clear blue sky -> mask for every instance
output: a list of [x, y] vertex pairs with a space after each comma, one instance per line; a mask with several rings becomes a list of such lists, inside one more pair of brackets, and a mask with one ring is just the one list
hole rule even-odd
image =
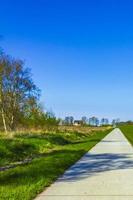
[[0, 41], [0, 45], [8, 54], [25, 60], [26, 66], [32, 68], [33, 78], [42, 91], [42, 101], [47, 109], [52, 109], [58, 116], [72, 115], [79, 119], [83, 115], [90, 116], [95, 115], [99, 117], [117, 118], [118, 117], [124, 120], [133, 119], [133, 0], [74, 0], [25, 0], [21, 1], [15, 0], [5, 0], [0, 2], [0, 34], [3, 35], [3, 40]]

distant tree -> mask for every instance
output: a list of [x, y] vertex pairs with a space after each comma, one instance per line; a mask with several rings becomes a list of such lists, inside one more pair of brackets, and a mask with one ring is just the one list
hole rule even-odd
[[46, 117], [49, 119], [50, 118], [55, 118], [55, 114], [51, 111], [47, 111], [46, 113]]
[[120, 119], [118, 117], [117, 119], [113, 119], [112, 121], [112, 125], [115, 126], [120, 123]]
[[46, 123], [48, 127], [49, 125], [49, 127], [52, 126], [57, 126], [59, 124], [60, 120], [58, 118], [57, 120], [55, 114], [51, 111], [48, 112], [47, 111], [45, 115], [46, 119]]
[[116, 120], [114, 118], [112, 121], [112, 125], [115, 126], [116, 124]]
[[99, 124], [99, 119], [96, 117], [93, 117], [89, 118], [89, 124], [92, 126], [98, 126]]
[[74, 117], [72, 116], [70, 116], [70, 124], [72, 125], [74, 121]]
[[108, 125], [109, 124], [109, 120], [106, 118], [102, 118], [101, 121], [101, 125]]
[[65, 117], [64, 123], [67, 125], [72, 125], [74, 121], [74, 117], [72, 116], [69, 116]]
[[133, 121], [131, 120], [129, 120], [124, 123], [128, 124], [133, 124]]
[[96, 118], [95, 125], [98, 126], [99, 126], [99, 120], [100, 119]]
[[81, 120], [82, 120], [82, 122], [84, 125], [87, 124], [88, 120], [86, 116], [83, 116]]

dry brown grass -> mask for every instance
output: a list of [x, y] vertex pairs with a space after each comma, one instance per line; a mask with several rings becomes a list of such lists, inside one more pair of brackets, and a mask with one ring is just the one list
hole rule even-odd
[[0, 134], [1, 139], [2, 137], [7, 138], [11, 138], [17, 135], [22, 135], [26, 134], [31, 135], [39, 135], [51, 133], [55, 134], [58, 133], [69, 133], [67, 134], [75, 132], [83, 134], [87, 134], [91, 135], [95, 132], [100, 131], [104, 131], [108, 130], [112, 128], [111, 126], [101, 127], [97, 127], [81, 126], [53, 126], [55, 127], [51, 127], [51, 129], [43, 128], [45, 129], [20, 129], [15, 131], [9, 132], [6, 133], [1, 131]]
[[59, 131], [64, 132], [74, 132], [85, 133], [83, 134], [87, 133], [85, 134], [90, 133], [96, 131], [104, 131], [112, 128], [110, 127], [112, 126], [100, 127], [96, 127], [82, 126], [59, 126], [58, 129]]

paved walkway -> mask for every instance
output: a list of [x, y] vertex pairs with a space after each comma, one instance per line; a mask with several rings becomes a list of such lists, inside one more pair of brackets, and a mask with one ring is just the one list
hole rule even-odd
[[53, 184], [36, 198], [36, 200], [133, 200], [133, 148], [119, 129], [115, 129], [109, 134], [100, 142], [86, 154], [74, 165], [68, 169], [62, 177], [61, 177]]

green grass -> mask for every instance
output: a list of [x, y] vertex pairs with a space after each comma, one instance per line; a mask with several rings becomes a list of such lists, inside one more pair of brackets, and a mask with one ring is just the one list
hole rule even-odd
[[51, 151], [56, 150], [65, 145], [70, 144], [87, 139], [90, 134], [86, 134], [75, 132], [71, 133], [67, 132], [65, 133], [41, 133], [37, 134], [29, 133], [16, 133], [14, 137], [4, 137], [3, 134], [0, 138], [0, 166], [4, 166], [19, 161], [33, 157], [35, 157], [44, 153], [47, 153]]
[[133, 146], [133, 125], [122, 125], [120, 126], [119, 127], [129, 141]]
[[18, 159], [22, 159], [28, 157], [32, 155], [40, 155], [43, 157], [36, 158], [28, 165], [19, 166], [13, 169], [4, 172], [0, 172], [0, 199], [11, 200], [29, 200], [33, 199], [36, 195], [42, 191], [54, 181], [56, 180], [59, 175], [63, 174], [64, 171], [79, 159], [85, 153], [89, 150], [97, 143], [106, 135], [107, 135], [110, 130], [105, 131], [96, 132], [91, 135], [90, 134], [72, 133], [62, 133], [38, 135], [39, 136], [28, 134], [22, 135], [18, 135], [14, 138], [10, 139], [1, 138], [0, 147], [2, 150], [1, 156], [2, 155], [6, 154], [4, 162], [9, 164], [12, 160], [17, 161]]

